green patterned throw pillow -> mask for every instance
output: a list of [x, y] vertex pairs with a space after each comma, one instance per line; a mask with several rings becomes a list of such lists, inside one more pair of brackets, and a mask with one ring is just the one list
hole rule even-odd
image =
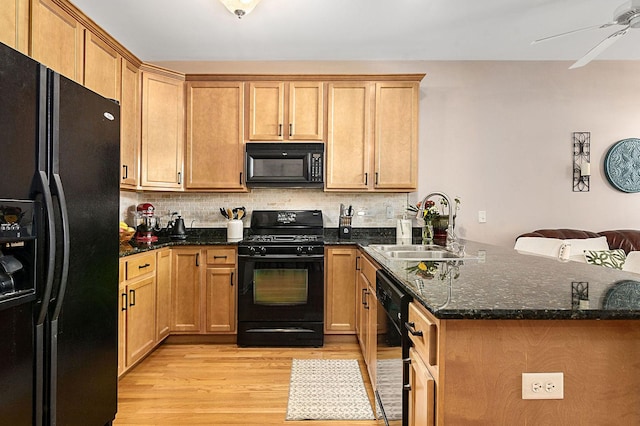
[[626, 260], [626, 255], [623, 249], [616, 249], [612, 250], [584, 250], [585, 259], [588, 264], [598, 265], [621, 270]]

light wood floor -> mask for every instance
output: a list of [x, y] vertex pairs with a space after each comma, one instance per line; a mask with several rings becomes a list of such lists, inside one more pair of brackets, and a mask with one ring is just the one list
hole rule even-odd
[[291, 362], [293, 358], [304, 359], [358, 359], [370, 399], [372, 392], [358, 343], [326, 343], [323, 348], [239, 348], [234, 344], [164, 344], [122, 378], [119, 383], [118, 411], [114, 425], [271, 425], [340, 426], [344, 425], [365, 426], [379, 425], [376, 421], [305, 421], [301, 422], [285, 421], [288, 396]]

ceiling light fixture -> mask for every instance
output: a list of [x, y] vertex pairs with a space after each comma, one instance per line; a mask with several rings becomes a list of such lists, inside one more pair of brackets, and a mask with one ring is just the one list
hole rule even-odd
[[227, 9], [232, 13], [236, 15], [239, 19], [248, 14], [253, 10], [260, 0], [220, 0]]

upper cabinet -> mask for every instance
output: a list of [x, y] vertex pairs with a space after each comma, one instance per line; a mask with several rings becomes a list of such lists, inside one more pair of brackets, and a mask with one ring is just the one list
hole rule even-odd
[[141, 185], [143, 189], [160, 190], [178, 190], [182, 188], [183, 173], [182, 169], [183, 161], [184, 126], [184, 76], [168, 73], [145, 66], [142, 73], [142, 129], [141, 152]]
[[114, 99], [120, 101], [121, 83], [121, 59], [116, 50], [96, 35], [85, 29], [85, 35], [84, 46], [85, 50], [84, 57], [84, 85], [90, 89], [107, 98]]
[[414, 191], [417, 187], [418, 121], [418, 103], [419, 83], [411, 81], [379, 82], [337, 82], [328, 84], [328, 118], [326, 190], [331, 191]]
[[374, 188], [382, 190], [417, 190], [418, 133], [418, 120], [419, 84], [411, 82], [377, 82], [376, 87], [375, 114], [375, 141]]
[[120, 97], [121, 115], [121, 137], [120, 141], [121, 151], [121, 188], [126, 189], [136, 189], [139, 184], [140, 142], [141, 135], [140, 133], [141, 111], [140, 80], [140, 73], [137, 67], [125, 59], [121, 57], [121, 93]]
[[36, 60], [65, 76], [80, 83], [83, 82], [84, 27], [71, 14], [55, 3], [50, 0], [32, 0], [31, 47], [31, 56]]
[[0, 42], [1, 42], [25, 54], [28, 54], [29, 28], [29, 0], [0, 0]]
[[305, 81], [301, 82], [260, 82], [248, 82], [249, 99], [248, 112], [249, 119], [248, 139], [260, 141], [284, 141], [288, 140], [297, 141], [322, 141], [324, 136], [324, 86], [322, 82]]
[[231, 191], [246, 191], [243, 174], [244, 166], [244, 119], [244, 82], [222, 82], [188, 81], [187, 86], [187, 134], [185, 164], [186, 177], [185, 182], [185, 189]]
[[373, 150], [372, 135], [372, 84], [368, 82], [337, 82], [328, 84], [328, 112], [327, 121], [328, 125], [326, 151], [326, 181], [325, 185], [327, 190], [368, 190], [370, 181], [371, 155]]

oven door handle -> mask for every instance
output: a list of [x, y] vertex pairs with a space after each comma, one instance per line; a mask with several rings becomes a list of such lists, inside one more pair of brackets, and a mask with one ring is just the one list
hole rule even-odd
[[307, 254], [303, 255], [279, 255], [275, 254], [269, 255], [243, 255], [239, 254], [237, 258], [250, 259], [254, 259], [258, 261], [267, 261], [272, 259], [280, 261], [284, 260], [303, 261], [310, 259], [318, 259], [320, 260], [324, 258], [324, 254], [310, 255]]

